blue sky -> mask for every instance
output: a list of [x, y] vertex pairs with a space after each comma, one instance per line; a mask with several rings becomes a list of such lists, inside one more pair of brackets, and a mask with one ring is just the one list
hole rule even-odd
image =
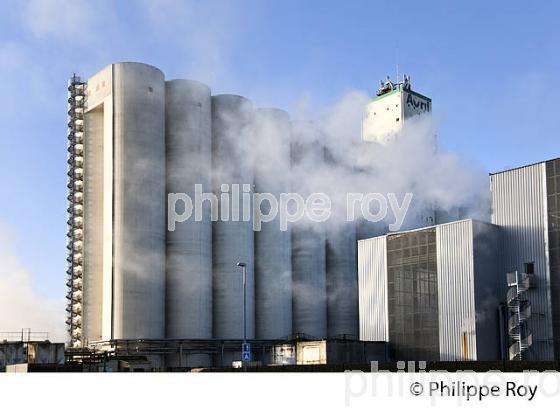
[[438, 133], [441, 148], [458, 154], [489, 172], [560, 156], [557, 120], [560, 62], [558, 50], [560, 5], [505, 1], [336, 1], [151, 1], [145, 0], [114, 2], [106, 0], [39, 0], [19, 1], [5, 0], [0, 3], [0, 72], [2, 96], [0, 103], [0, 184], [0, 235], [9, 236], [10, 251], [32, 276], [36, 293], [59, 300], [64, 293], [66, 206], [66, 80], [74, 72], [86, 77], [115, 61], [140, 61], [159, 66], [169, 78], [192, 78], [209, 83], [214, 93], [233, 93], [247, 96], [260, 105], [277, 106], [291, 111], [306, 101], [313, 107], [328, 106], [350, 90], [365, 90], [373, 94], [380, 78], [395, 72], [395, 66], [412, 75], [414, 89], [433, 98], [433, 110], [440, 123]]

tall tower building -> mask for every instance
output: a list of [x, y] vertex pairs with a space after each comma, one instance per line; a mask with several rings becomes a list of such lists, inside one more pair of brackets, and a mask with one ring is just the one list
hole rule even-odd
[[365, 109], [362, 124], [362, 140], [384, 144], [391, 140], [395, 135], [402, 131], [407, 121], [417, 115], [431, 112], [432, 108], [432, 100], [425, 96], [412, 90], [409, 76], [405, 76], [403, 82], [392, 83], [388, 76], [386, 82], [381, 82], [380, 87], [372, 101], [368, 103]]
[[[427, 97], [412, 90], [410, 76], [405, 75], [402, 82], [393, 83], [388, 76], [385, 82], [381, 81], [375, 97], [365, 106], [362, 122], [362, 142], [369, 143], [387, 144], [405, 129], [406, 125], [415, 117], [424, 114], [430, 114], [432, 109], [432, 100]], [[438, 214], [432, 205], [427, 205], [421, 202], [422, 192], [412, 192], [415, 196], [403, 225], [401, 229], [412, 229], [434, 225], [437, 221], [436, 217]], [[388, 233], [388, 224], [369, 224], [365, 222], [358, 227], [358, 238], [362, 239]], [[458, 219], [450, 216], [444, 222]], [[434, 150], [436, 149], [434, 140]]]
[[102, 340], [164, 337], [166, 208], [165, 169], [165, 85], [163, 73], [154, 67], [136, 63], [122, 63], [108, 66], [85, 82], [74, 76], [69, 83], [69, 218], [68, 321], [72, 347], [80, 347], [92, 341]]

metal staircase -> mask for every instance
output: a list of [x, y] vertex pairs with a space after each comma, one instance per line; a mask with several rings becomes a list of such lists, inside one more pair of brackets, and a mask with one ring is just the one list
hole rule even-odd
[[531, 304], [527, 297], [527, 291], [535, 286], [534, 274], [520, 273], [516, 271], [507, 274], [508, 289], [507, 294], [507, 304], [510, 315], [508, 321], [508, 330], [510, 342], [509, 351], [509, 356], [510, 360], [523, 360], [532, 344], [532, 334], [528, 326], [528, 321], [531, 316]]
[[67, 245], [68, 255], [67, 284], [68, 288], [67, 299], [67, 327], [70, 338], [69, 347], [78, 348], [82, 347], [83, 283], [83, 199], [84, 127], [85, 84], [74, 74], [68, 82], [68, 195]]

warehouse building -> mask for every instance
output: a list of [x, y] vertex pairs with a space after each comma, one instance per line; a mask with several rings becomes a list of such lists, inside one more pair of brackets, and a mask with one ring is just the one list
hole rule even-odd
[[358, 241], [358, 265], [360, 328], [360, 340], [389, 342], [390, 359], [395, 360], [459, 361], [464, 360], [499, 360], [503, 353], [500, 331], [499, 307], [505, 287], [505, 282], [499, 274], [496, 256], [499, 234], [497, 226], [470, 219], [414, 230], [395, 233]]

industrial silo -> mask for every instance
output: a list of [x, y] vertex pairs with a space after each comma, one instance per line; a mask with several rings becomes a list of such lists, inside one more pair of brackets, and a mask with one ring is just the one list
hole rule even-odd
[[332, 224], [327, 230], [326, 267], [327, 291], [328, 333], [329, 338], [344, 337], [358, 338], [359, 334], [358, 303], [357, 251], [356, 227], [354, 222], [339, 221], [339, 223]]
[[[357, 260], [357, 240], [356, 221], [349, 221], [348, 217], [346, 184], [341, 182], [324, 187], [329, 196], [331, 201], [331, 215], [326, 224], [326, 271], [327, 293], [327, 333], [329, 338], [358, 338], [358, 305]], [[331, 150], [325, 150], [325, 165], [328, 171], [353, 178], [356, 174], [355, 166], [349, 166], [345, 160], [339, 156], [338, 152]]]
[[255, 338], [254, 279], [254, 235], [252, 225], [252, 207], [253, 175], [250, 151], [252, 142], [250, 122], [253, 114], [252, 104], [245, 98], [233, 95], [212, 96], [212, 138], [213, 192], [220, 201], [220, 209], [218, 220], [212, 223], [213, 243], [212, 253], [213, 279], [213, 337], [219, 339], [243, 339], [244, 335], [243, 312], [244, 314], [242, 271], [236, 263], [245, 263], [247, 270], [247, 313], [246, 322], [248, 339]]
[[165, 155], [165, 89], [163, 73], [155, 67], [138, 63], [121, 63], [113, 65], [114, 137], [114, 189], [114, 221], [113, 246], [114, 250], [113, 283], [113, 339], [161, 338], [165, 337], [165, 246], [166, 224]]
[[[279, 339], [292, 335], [292, 324], [291, 229], [281, 231], [278, 216], [271, 221], [262, 223], [259, 230], [255, 231], [255, 301], [256, 339]], [[276, 109], [260, 109], [255, 112], [253, 132], [254, 140], [253, 145], [255, 192], [272, 194], [277, 200], [282, 193], [290, 192], [289, 170], [290, 166], [290, 127], [289, 116], [286, 112]], [[259, 206], [261, 215], [268, 215], [271, 209], [269, 201], [263, 199]]]
[[[211, 97], [209, 87], [196, 81], [184, 80], [166, 81], [165, 114], [167, 172], [166, 177], [168, 195], [177, 194], [186, 194], [192, 202], [193, 208], [191, 217], [182, 222], [176, 223], [174, 229], [167, 232], [166, 291], [166, 337], [180, 339], [212, 339], [212, 231], [210, 205], [207, 201], [197, 204], [195, 196], [195, 185], [199, 186], [200, 192], [211, 192], [212, 145], [211, 132]], [[208, 355], [186, 354], [181, 358], [173, 354], [168, 365], [177, 366], [198, 366], [210, 364]], [[175, 213], [182, 214], [185, 210], [185, 199], [178, 199], [172, 202]], [[201, 218], [196, 217], [198, 207]]]
[[[320, 223], [314, 223], [304, 220], [294, 224], [292, 228], [292, 264], [293, 308], [293, 333], [305, 337], [319, 339], [327, 337], [326, 259], [326, 241], [324, 225]], [[320, 134], [314, 125], [310, 123], [293, 123], [292, 132], [291, 157], [292, 164], [292, 190], [306, 198], [317, 189], [316, 183], [311, 176], [317, 175], [317, 168], [324, 166], [324, 149], [321, 141]]]

